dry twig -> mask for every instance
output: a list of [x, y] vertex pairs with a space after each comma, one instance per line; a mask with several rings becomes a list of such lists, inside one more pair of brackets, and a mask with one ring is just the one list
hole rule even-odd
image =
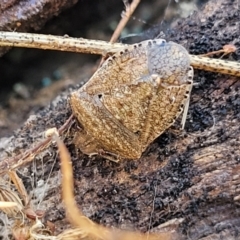
[[[51, 143], [52, 137], [48, 137], [48, 138], [39, 143], [34, 147], [31, 148], [23, 153], [13, 157], [5, 159], [4, 160], [0, 162], [0, 174], [6, 173], [6, 172], [17, 168], [30, 162], [34, 159], [35, 156], [48, 147]], [[71, 115], [61, 128], [60, 127], [58, 131], [60, 135], [70, 127], [73, 117], [73, 115]]]
[[[129, 240], [135, 239], [142, 240], [171, 240], [175, 233], [170, 232], [154, 234], [146, 233], [148, 234], [143, 234], [139, 232], [129, 232], [116, 229], [112, 229], [104, 227], [93, 222], [88, 218], [83, 215], [83, 214], [78, 208], [74, 198], [73, 179], [73, 173], [70, 155], [66, 147], [60, 139], [56, 137], [57, 142], [61, 161], [62, 181], [62, 193], [63, 199], [66, 209], [67, 216], [72, 225], [78, 228], [76, 231], [77, 234], [80, 239], [84, 238], [98, 240], [116, 240], [114, 239]], [[74, 230], [70, 231], [70, 235], [74, 235]], [[65, 239], [72, 239], [67, 237], [65, 232]]]
[[[128, 45], [117, 43], [111, 43], [103, 41], [97, 40], [92, 40], [80, 38], [81, 39], [66, 37], [54, 36], [50, 35], [32, 34], [26, 33], [6, 32], [0, 31], [0, 46], [17, 47], [21, 47], [56, 50], [63, 51], [79, 52], [84, 53], [97, 54], [105, 56], [109, 54], [113, 54], [124, 49]], [[194, 68], [208, 71], [221, 73], [236, 76], [240, 76], [240, 63], [232, 61], [227, 61], [219, 59], [212, 59], [205, 57], [201, 57], [193, 55], [190, 55], [191, 64]]]
[[125, 3], [127, 1], [124, 1], [126, 9], [127, 10], [122, 13], [122, 18], [119, 23], [114, 32], [110, 40], [110, 43], [112, 43], [116, 42], [122, 31], [125, 26], [129, 20], [135, 10], [139, 4], [140, 2], [140, 0], [133, 0], [131, 4]]

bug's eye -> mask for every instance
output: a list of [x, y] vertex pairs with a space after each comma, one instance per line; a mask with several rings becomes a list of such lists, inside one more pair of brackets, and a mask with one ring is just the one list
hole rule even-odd
[[140, 131], [136, 131], [135, 134], [138, 136], [140, 136], [141, 132]]

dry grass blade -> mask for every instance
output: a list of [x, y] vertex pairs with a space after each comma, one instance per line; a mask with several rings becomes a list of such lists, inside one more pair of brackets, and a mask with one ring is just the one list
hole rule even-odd
[[[16, 202], [8, 202], [0, 201], [0, 209], [10, 208], [17, 207], [18, 206]], [[4, 209], [3, 211], [5, 212]]]
[[61, 239], [82, 239], [107, 240], [115, 240], [119, 239], [124, 240], [131, 240], [135, 239], [142, 240], [164, 240], [173, 239], [174, 235], [172, 232], [161, 233], [157, 234], [144, 234], [137, 232], [129, 232], [116, 229], [112, 229], [104, 227], [100, 225], [96, 224], [88, 218], [84, 216], [82, 212], [78, 208], [74, 198], [73, 181], [73, 175], [70, 155], [66, 147], [60, 139], [56, 137], [57, 142], [60, 156], [61, 160], [62, 182], [62, 193], [63, 199], [66, 209], [66, 213], [69, 220], [77, 229], [66, 232], [58, 237]]
[[10, 178], [14, 184], [23, 200], [24, 205], [26, 206], [29, 202], [29, 198], [26, 190], [21, 179], [20, 179], [15, 171], [9, 171], [8, 174]]
[[8, 215], [11, 216], [15, 216], [18, 212], [23, 210], [23, 205], [21, 200], [16, 193], [7, 187], [3, 185], [0, 185], [0, 209]]

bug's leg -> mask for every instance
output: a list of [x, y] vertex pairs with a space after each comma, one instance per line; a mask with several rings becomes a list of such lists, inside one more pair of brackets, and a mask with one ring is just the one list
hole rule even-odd
[[190, 98], [188, 98], [186, 103], [184, 107], [182, 118], [181, 122], [182, 128], [181, 126], [182, 131], [185, 127], [186, 120], [189, 107]]
[[[182, 127], [180, 128], [184, 129], [186, 121], [188, 111], [189, 107], [190, 99], [190, 94], [192, 89], [191, 87], [188, 98], [185, 104], [182, 117], [181, 123]], [[193, 69], [191, 66], [188, 72], [188, 81], [191, 82], [192, 82], [193, 77], [194, 73], [193, 74]], [[193, 82], [192, 85], [193, 87]]]
[[74, 138], [74, 143], [81, 151], [83, 153], [91, 157], [95, 155], [99, 155], [106, 159], [110, 160], [114, 162], [119, 162], [120, 159], [118, 155], [105, 151], [103, 149], [95, 139], [89, 134], [84, 130], [83, 130], [76, 132]]
[[84, 130], [80, 130], [82, 131], [77, 131], [74, 136], [74, 143], [81, 151], [83, 153], [90, 156], [97, 155], [99, 151], [100, 148], [101, 150], [101, 147], [97, 141], [89, 134]]
[[122, 159], [119, 155], [114, 154], [110, 152], [108, 152], [102, 149], [102, 150], [99, 151], [98, 154], [99, 155], [104, 158], [114, 162], [117, 163]]

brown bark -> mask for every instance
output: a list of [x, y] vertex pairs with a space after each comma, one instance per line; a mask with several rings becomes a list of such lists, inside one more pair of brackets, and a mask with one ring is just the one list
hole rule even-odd
[[[240, 167], [239, 163], [240, 155], [239, 145], [240, 141], [239, 115], [240, 107], [240, 86], [238, 78], [195, 70], [195, 81], [201, 83], [192, 92], [189, 112], [185, 130], [174, 134], [169, 130], [152, 143], [140, 159], [136, 161], [123, 161], [119, 163], [113, 163], [97, 157], [90, 158], [82, 154], [74, 148], [72, 137], [76, 129], [75, 124], [65, 136], [65, 142], [71, 154], [73, 163], [75, 182], [75, 193], [77, 202], [85, 215], [97, 222], [106, 226], [115, 226], [119, 228], [139, 230], [144, 232], [151, 228], [153, 231], [176, 230], [178, 238], [189, 239], [239, 239], [240, 217], [239, 198]], [[176, 24], [174, 28], [166, 33], [167, 40], [175, 41], [182, 44], [193, 54], [200, 54], [220, 49], [226, 44], [234, 44], [236, 48], [240, 46], [239, 26], [240, 20], [238, 1], [219, 0], [209, 2], [202, 11], [196, 13]], [[15, 155], [41, 140], [43, 131], [51, 127], [60, 127], [71, 113], [67, 100], [67, 95], [74, 89], [68, 89], [43, 110], [29, 120], [11, 138], [1, 139], [1, 151], [0, 156], [3, 160], [8, 154]], [[67, 227], [65, 218], [64, 209], [61, 203], [59, 165], [57, 161], [51, 174], [48, 185], [47, 194], [41, 206], [47, 208], [46, 219], [55, 222], [58, 232]], [[23, 175], [35, 173], [38, 179], [46, 180], [49, 175], [53, 162], [57, 157], [56, 146], [50, 146], [47, 150], [35, 157], [36, 169], [31, 163]], [[238, 50], [227, 58], [236, 61], [240, 59], [240, 51]], [[30, 191], [30, 180], [23, 177], [28, 190]], [[167, 222], [168, 226], [164, 228], [162, 224]], [[18, 170], [23, 173], [23, 168]]]
[[[57, 16], [63, 10], [70, 7], [75, 4], [78, 0], [55, 0], [57, 1], [51, 0], [42, 0], [36, 1], [26, 0], [28, 1], [22, 0], [6, 0], [0, 2], [0, 29], [7, 31], [17, 31], [21, 32], [31, 31], [35, 31], [41, 29], [44, 24], [45, 24], [47, 20], [51, 19], [53, 16]], [[0, 50], [0, 55], [6, 51], [6, 48]]]

